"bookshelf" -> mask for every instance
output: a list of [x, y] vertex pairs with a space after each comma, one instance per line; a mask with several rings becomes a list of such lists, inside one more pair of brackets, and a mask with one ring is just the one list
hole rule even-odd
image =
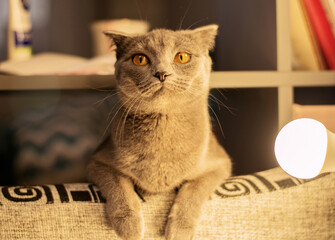
[[[291, 71], [291, 64], [290, 24], [289, 0], [276, 0], [277, 62], [277, 71], [218, 71], [212, 73], [210, 86], [213, 88], [277, 88], [278, 92], [278, 120], [279, 128], [291, 120], [291, 107], [294, 97], [294, 87], [335, 86], [335, 71], [310, 72], [308, 71]], [[98, 75], [80, 76], [14, 76], [0, 75], [0, 91], [14, 91], [37, 90], [59, 90], [82, 89], [95, 89], [115, 87], [115, 83], [114, 76], [109, 75], [105, 76]]]
[[[294, 87], [320, 87], [335, 86], [335, 71], [312, 72], [306, 71], [219, 71], [212, 72], [210, 86], [212, 88], [278, 88], [278, 116], [279, 128], [291, 120], [291, 107], [294, 98], [293, 93]], [[90, 75], [86, 76], [0, 76], [0, 91], [45, 90], [62, 90], [85, 89], [94, 89], [111, 88], [115, 87], [115, 81], [114, 76], [109, 75], [105, 76], [99, 75]]]
[[[314, 87], [322, 87], [335, 86], [335, 71], [291, 71], [290, 17], [289, 0], [272, 0], [270, 5], [266, 0], [259, 0], [257, 4], [266, 4], [267, 16], [271, 27], [270, 38], [265, 38], [271, 43], [264, 47], [266, 54], [263, 52], [255, 57], [261, 59], [261, 64], [251, 68], [235, 68], [239, 69], [267, 69], [269, 70], [245, 71], [214, 71], [211, 75], [210, 87], [214, 89], [229, 89], [221, 92], [228, 97], [221, 100], [230, 107], [236, 108], [236, 116], [224, 108], [216, 109], [224, 130], [224, 135], [221, 140], [223, 144], [236, 162], [236, 174], [245, 174], [267, 169], [277, 166], [273, 153], [273, 145], [277, 130], [292, 119], [292, 104], [295, 98], [294, 93], [296, 89], [298, 99], [300, 88], [310, 88], [314, 94]], [[54, 75], [42, 76], [18, 76], [0, 75], [0, 101], [2, 105], [0, 113], [0, 130], [6, 128], [6, 120], [13, 117], [17, 117], [36, 108], [45, 102], [48, 104], [49, 98], [52, 106], [62, 99], [73, 94], [83, 95], [83, 99], [87, 98], [86, 93], [93, 97], [96, 92], [85, 90], [107, 89], [115, 87], [115, 79], [113, 75], [76, 75], [58, 76]], [[81, 25], [87, 23], [90, 17], [84, 12], [79, 12]], [[231, 6], [236, 12], [238, 3], [231, 1], [226, 1], [222, 6]], [[102, 6], [115, 1], [105, 0], [98, 4]], [[198, 4], [202, 10], [201, 0], [193, 1]], [[252, 36], [255, 42], [259, 38], [258, 34]], [[71, 1], [70, 5], [74, 8], [78, 5]], [[230, 46], [235, 42], [231, 40], [226, 42]], [[229, 17], [221, 20], [231, 20], [234, 16]], [[179, 2], [175, 0], [175, 6], [179, 6]], [[255, 44], [255, 48], [259, 51], [259, 45]], [[225, 52], [217, 48], [219, 54]], [[250, 59], [242, 64], [250, 64]], [[71, 45], [71, 51], [77, 49]], [[59, 4], [57, 9], [64, 9], [59, 7], [64, 5]], [[193, 15], [201, 15], [198, 11]], [[238, 38], [246, 35], [237, 35]], [[263, 62], [270, 61], [268, 65]], [[219, 4], [213, 0], [212, 3]], [[276, 17], [273, 15], [276, 10]], [[70, 52], [71, 55], [77, 52]], [[244, 11], [253, 11], [248, 9]], [[71, 29], [70, 25], [67, 29]]]
[[[312, 72], [306, 71], [278, 72], [280, 71], [215, 71], [211, 73], [210, 88], [255, 88], [304, 87], [319, 87], [335, 86], [335, 72], [333, 71]], [[115, 87], [115, 80], [113, 75], [88, 75], [58, 76], [12, 76], [0, 75], [0, 91], [31, 90], [63, 90], [86, 89], [92, 89], [111, 88]]]
[[276, 0], [276, 11], [277, 55], [277, 72], [272, 79], [276, 78], [284, 84], [282, 84], [277, 86], [278, 92], [278, 127], [281, 128], [292, 119], [292, 114], [291, 107], [294, 101], [294, 87], [301, 86], [335, 86], [335, 71], [313, 72], [300, 72], [292, 71], [291, 53], [290, 30], [290, 0]]

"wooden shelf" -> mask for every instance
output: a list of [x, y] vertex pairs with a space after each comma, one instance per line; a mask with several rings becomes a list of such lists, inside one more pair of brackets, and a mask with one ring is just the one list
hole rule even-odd
[[307, 87], [318, 86], [335, 86], [335, 71], [310, 72], [308, 71], [288, 72], [266, 71], [239, 71], [237, 72], [213, 72], [211, 78], [211, 84], [210, 84], [212, 88], [251, 88], [276, 87], [289, 86], [296, 87], [303, 86]]
[[[326, 86], [335, 86], [335, 71], [315, 72], [302, 71], [296, 72], [259, 71], [219, 71], [217, 72], [212, 72], [210, 83], [211, 88], [249, 88], [284, 87], [282, 86], [299, 87]], [[81, 89], [93, 89], [110, 88], [115, 87], [115, 80], [113, 75], [86, 75], [80, 76], [76, 75], [68, 76], [8, 76], [4, 75], [0, 77], [0, 90], [3, 91], [30, 90], [58, 90]]]
[[14, 76], [0, 75], [0, 91], [5, 91], [28, 90], [59, 90], [82, 89], [91, 89], [115, 87], [115, 83], [114, 76], [110, 75], [78, 75], [58, 76], [50, 75], [44, 76], [40, 75], [34, 76]]

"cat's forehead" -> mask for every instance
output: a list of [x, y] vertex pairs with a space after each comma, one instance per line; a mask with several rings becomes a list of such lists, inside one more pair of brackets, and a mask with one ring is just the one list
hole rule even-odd
[[185, 34], [181, 31], [175, 31], [164, 29], [157, 29], [133, 39], [135, 44], [133, 46], [138, 48], [156, 52], [161, 52], [164, 50], [171, 50], [183, 48], [194, 48], [194, 40], [192, 43], [190, 36]]

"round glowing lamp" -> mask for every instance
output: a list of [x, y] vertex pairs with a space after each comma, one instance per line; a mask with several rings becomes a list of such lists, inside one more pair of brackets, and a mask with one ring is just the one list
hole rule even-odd
[[335, 134], [326, 129], [326, 127], [320, 122], [313, 119], [302, 118], [290, 122], [282, 128], [277, 137], [275, 143], [275, 154], [278, 162], [282, 169], [294, 177], [305, 179], [316, 177], [319, 173], [335, 171]]

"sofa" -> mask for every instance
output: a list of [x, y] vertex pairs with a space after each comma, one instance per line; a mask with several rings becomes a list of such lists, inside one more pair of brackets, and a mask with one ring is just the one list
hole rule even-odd
[[[298, 179], [288, 175], [278, 167], [268, 170], [241, 176], [234, 176], [224, 181], [216, 190], [203, 208], [201, 220], [198, 224], [194, 239], [203, 240], [236, 239], [240, 240], [265, 239], [287, 240], [305, 239], [335, 239], [335, 173], [325, 173], [313, 179], [307, 180]], [[10, 240], [15, 239], [93, 239], [119, 239], [107, 223], [104, 211], [104, 205], [105, 201], [101, 196], [99, 189], [91, 183], [73, 183], [64, 184], [29, 186], [0, 186], [0, 239]], [[145, 239], [155, 240], [164, 239], [164, 228], [169, 210], [175, 195], [175, 191], [170, 193], [145, 196], [142, 202], [142, 207], [145, 224]]]

